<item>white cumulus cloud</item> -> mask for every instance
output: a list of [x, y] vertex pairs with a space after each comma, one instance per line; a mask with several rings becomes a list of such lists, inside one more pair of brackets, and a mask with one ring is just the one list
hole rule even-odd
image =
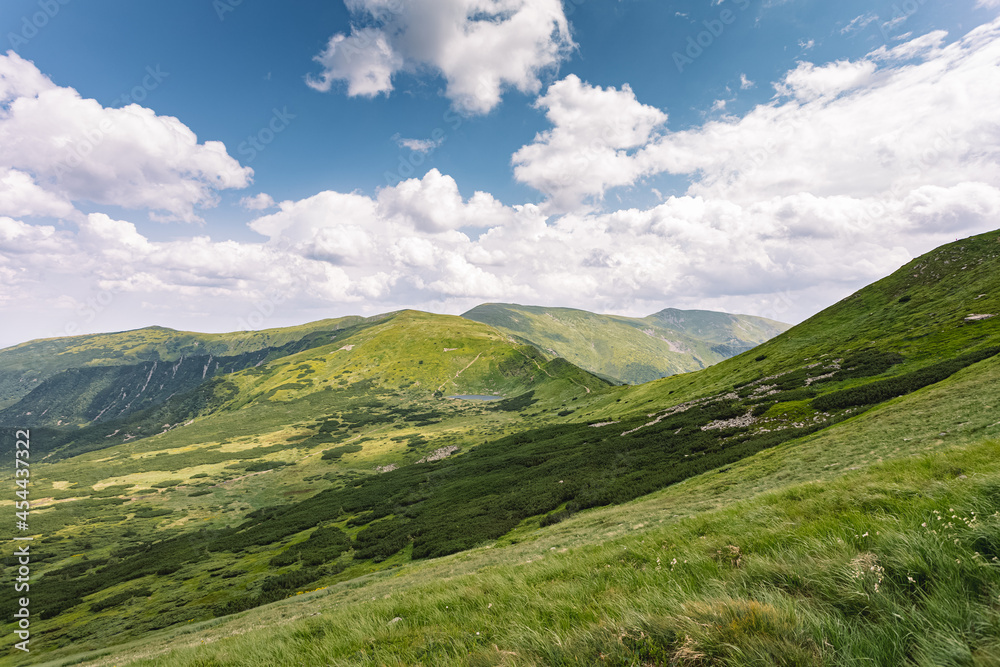
[[[149, 210], [152, 218], [166, 220], [200, 221], [197, 210], [217, 205], [217, 189], [248, 186], [252, 173], [227, 154], [224, 144], [210, 140], [201, 144], [194, 133], [176, 118], [156, 115], [152, 110], [133, 104], [120, 108], [103, 108], [96, 100], [82, 98], [74, 89], [55, 85], [30, 62], [12, 52], [0, 57], [0, 211], [16, 215], [70, 216], [69, 202], [86, 202]], [[49, 202], [39, 201], [39, 189], [47, 194]]]
[[864, 60], [856, 62], [839, 61], [818, 67], [808, 62], [800, 62], [795, 70], [788, 72], [781, 84], [775, 86], [780, 94], [792, 96], [802, 101], [810, 101], [821, 98], [835, 96], [846, 91], [860, 87], [869, 82], [877, 66], [872, 61]]
[[327, 91], [338, 81], [347, 82], [347, 95], [371, 97], [392, 92], [394, 75], [401, 71], [419, 74], [425, 71], [442, 76], [446, 83], [445, 94], [459, 110], [471, 114], [487, 113], [498, 104], [505, 89], [512, 88], [529, 94], [540, 89], [539, 75], [544, 70], [557, 67], [573, 46], [568, 23], [559, 0], [412, 0], [402, 3], [391, 0], [346, 0], [347, 5], [355, 19], [349, 34], [335, 33], [323, 51], [314, 58], [322, 67], [321, 74], [307, 77], [307, 83], [316, 90]]
[[607, 188], [630, 184], [643, 173], [644, 167], [636, 158], [633, 149], [644, 146], [657, 137], [657, 132], [667, 122], [667, 115], [659, 109], [639, 103], [629, 85], [624, 85], [622, 89], [594, 87], [582, 81], [575, 75], [571, 75], [551, 85], [544, 96], [537, 100], [535, 106], [546, 111], [546, 117], [554, 127], [537, 135], [532, 143], [519, 149], [512, 157], [515, 178], [545, 193], [559, 209], [571, 208], [589, 197], [601, 198]]
[[245, 197], [240, 200], [240, 205], [247, 210], [257, 211], [269, 209], [277, 206], [275, 201], [268, 193], [259, 193], [256, 195]]
[[944, 46], [942, 33], [934, 32], [889, 49], [882, 47], [860, 60], [822, 64], [800, 63], [777, 83], [778, 97], [755, 107], [741, 117], [729, 116], [682, 131], [668, 132], [662, 112], [646, 116], [654, 125], [637, 123], [636, 144], [602, 138], [600, 126], [619, 116], [627, 120], [645, 106], [625, 89], [621, 93], [587, 85], [571, 76], [552, 85], [539, 105], [556, 104], [559, 112], [547, 114], [553, 126], [515, 153], [515, 177], [545, 194], [554, 210], [577, 210], [602, 197], [609, 187], [633, 185], [642, 178], [666, 172], [690, 178], [689, 193], [748, 201], [803, 192], [821, 195], [869, 196], [890, 191], [897, 197], [921, 185], [953, 186], [966, 180], [1000, 184], [1000, 133], [993, 109], [1000, 107], [1000, 21], [993, 21]]
[[72, 204], [62, 196], [48, 192], [37, 184], [31, 175], [23, 171], [8, 169], [0, 169], [0, 215], [21, 216], [36, 216], [69, 217], [73, 215], [75, 210]]

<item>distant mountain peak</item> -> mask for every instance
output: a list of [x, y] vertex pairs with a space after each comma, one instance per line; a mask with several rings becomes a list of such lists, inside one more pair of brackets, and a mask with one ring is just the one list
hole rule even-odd
[[488, 324], [533, 345], [539, 350], [565, 358], [574, 364], [601, 376], [632, 384], [640, 383], [678, 373], [697, 370], [743, 352], [786, 330], [789, 326], [762, 318], [711, 311], [668, 308], [643, 318], [599, 314], [575, 308], [555, 308], [496, 303], [480, 305], [466, 312], [463, 317]]

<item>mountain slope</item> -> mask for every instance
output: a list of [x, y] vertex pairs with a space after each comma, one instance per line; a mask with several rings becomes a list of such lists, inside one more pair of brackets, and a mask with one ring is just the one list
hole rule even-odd
[[45, 380], [15, 404], [0, 412], [0, 424], [16, 423], [26, 427], [53, 426], [119, 419], [166, 401], [175, 395], [186, 393], [219, 374], [230, 373], [262, 363], [269, 356], [270, 348], [235, 356], [217, 358], [210, 355], [183, 356], [174, 362], [153, 361], [136, 364], [112, 366], [88, 366], [64, 370]]
[[[957, 664], [988, 665], [1000, 647], [995, 601], [1000, 592], [1000, 572], [983, 563], [994, 555], [1000, 480], [1000, 432], [969, 434], [931, 449], [906, 445], [902, 437], [921, 421], [910, 410], [919, 408], [936, 429], [956, 423], [950, 412], [984, 385], [964, 376], [931, 400], [909, 399], [856, 426], [845, 422], [808, 446], [782, 447], [723, 471], [708, 473], [630, 504], [593, 510], [551, 527], [523, 526], [512, 540], [311, 591], [233, 617], [155, 635], [114, 652], [115, 664], [186, 667], [239, 659], [261, 663], [346, 664], [534, 665], [540, 664], [658, 664], [801, 665], [898, 664]], [[897, 460], [883, 463], [862, 452], [837, 456], [836, 447], [844, 442], [863, 444]], [[881, 416], [905, 419], [905, 428], [881, 429]], [[990, 382], [998, 382], [998, 365], [994, 362]]]
[[755, 349], [699, 373], [661, 380], [632, 389], [629, 400], [639, 406], [657, 406], [665, 393], [678, 399], [720, 391], [727, 387], [815, 364], [830, 365], [830, 361], [854, 352], [872, 348], [905, 356], [903, 361], [893, 372], [915, 369], [959, 355], [968, 350], [995, 342], [1000, 334], [1000, 232], [994, 231], [944, 245], [916, 258], [887, 277], [869, 285]]
[[320, 321], [296, 327], [220, 334], [207, 334], [177, 331], [163, 327], [152, 327], [119, 333], [99, 334], [36, 340], [0, 350], [0, 409], [8, 407], [25, 396], [47, 379], [65, 370], [84, 367], [134, 365], [146, 362], [174, 362], [184, 357], [201, 356], [232, 356], [283, 346], [320, 331], [334, 331], [358, 324], [365, 319], [353, 316]]
[[708, 311], [667, 309], [644, 318], [630, 318], [567, 308], [550, 308], [509, 304], [482, 304], [463, 314], [465, 318], [486, 323], [522, 339], [544, 351], [564, 358], [576, 365], [602, 376], [632, 384], [637, 384], [674, 374], [698, 370], [745, 351], [788, 329], [789, 325], [762, 318]]
[[[269, 421], [258, 418], [254, 426], [282, 431], [300, 411], [304, 417], [317, 406], [342, 404], [348, 397], [382, 395], [400, 403], [433, 402], [448, 394], [494, 395], [504, 399], [535, 391], [540, 397], [600, 389], [608, 383], [561, 360], [551, 360], [487, 326], [457, 317], [405, 311], [363, 320], [338, 330], [318, 329], [293, 342], [232, 357], [180, 357], [178, 361], [72, 368], [53, 375], [14, 405], [0, 412], [0, 427], [47, 427], [41, 450], [64, 457], [149, 437], [179, 428], [198, 433], [239, 410], [241, 420], [248, 410], [275, 415]], [[199, 417], [208, 417], [210, 424], [195, 423]], [[275, 405], [292, 405], [290, 409], [274, 410]]]
[[[947, 561], [900, 562], [931, 551], [931, 542], [914, 543], [892, 533], [890, 516], [873, 531], [871, 512], [921, 512], [960, 495], [961, 475], [975, 482], [975, 512], [995, 511], [994, 473], [994, 446], [982, 441], [997, 434], [1000, 331], [995, 314], [1000, 304], [1000, 234], [992, 233], [940, 248], [754, 350], [711, 367], [639, 386], [611, 387], [560, 359], [550, 360], [491, 327], [467, 320], [405, 311], [331, 342], [218, 378], [220, 401], [177, 428], [128, 443], [100, 432], [100, 451], [65, 449], [32, 467], [33, 488], [51, 499], [31, 521], [44, 554], [34, 605], [43, 618], [36, 630], [48, 645], [88, 638], [77, 650], [111, 645], [157, 629], [258, 607], [309, 590], [364, 591], [357, 604], [397, 573], [416, 587], [412, 605], [397, 614], [416, 623], [406, 640], [374, 654], [354, 640], [373, 629], [363, 623], [345, 644], [326, 644], [334, 663], [429, 662], [464, 665], [468, 653], [512, 650], [514, 665], [564, 659], [584, 663], [617, 644], [557, 647], [549, 635], [516, 638], [516, 627], [547, 627], [546, 598], [581, 609], [564, 578], [609, 583], [584, 594], [593, 598], [578, 641], [610, 619], [651, 637], [651, 622], [664, 634], [619, 662], [681, 660], [689, 628], [682, 618], [648, 610], [667, 575], [691, 560], [700, 572], [671, 604], [708, 605], [721, 590], [750, 612], [782, 595], [816, 597], [819, 626], [797, 617], [790, 601], [775, 631], [760, 632], [748, 616], [748, 638], [699, 636], [696, 649], [718, 659], [778, 637], [813, 636], [819, 627], [849, 627], [832, 655], [854, 655], [848, 638], [871, 628], [856, 624], [876, 590], [841, 593], [854, 559], [874, 553], [893, 586], [907, 587], [907, 575], [944, 596], [962, 614], [961, 627], [989, 627], [989, 607], [974, 592], [954, 584], [971, 566], [950, 562], [993, 547], [972, 532], [936, 549]], [[450, 567], [419, 562], [472, 548], [445, 563], [502, 563], [499, 578], [513, 582], [505, 593], [494, 587], [475, 597], [509, 595], [515, 609], [539, 608], [537, 620], [513, 611], [485, 624], [499, 649], [471, 638], [450, 654], [427, 636], [454, 625], [433, 620], [446, 611], [421, 606], [430, 593], [421, 577]], [[773, 489], [792, 481], [822, 481], [876, 461], [941, 450], [953, 441], [980, 448], [960, 462], [905, 464], [905, 476], [871, 477], [875, 491], [855, 491], [846, 483], [806, 511], [765, 502], [744, 514], [700, 517], [677, 529], [646, 528], [638, 541], [602, 546], [609, 536], [740, 499], [755, 489]], [[955, 635], [943, 615], [928, 614], [904, 635], [883, 636], [888, 656], [916, 655], [907, 637]], [[524, 562], [549, 558], [566, 543], [591, 544], [579, 557], [583, 570], [540, 571]], [[729, 556], [731, 544], [748, 560], [766, 554], [774, 568], [763, 579], [746, 580]], [[489, 404], [445, 399], [451, 391], [511, 396]], [[893, 606], [874, 610], [889, 622], [915, 601], [904, 594]], [[653, 513], [631, 519], [631, 509], [654, 497], [666, 498]], [[642, 623], [615, 615], [616, 604], [645, 609]], [[391, 602], [344, 608], [363, 620], [372, 607], [389, 611]], [[817, 485], [788, 491], [795, 503], [816, 497]], [[922, 502], [950, 479], [956, 495]], [[872, 551], [892, 538], [903, 544], [889, 556]], [[723, 527], [734, 517], [749, 527], [733, 535]], [[989, 631], [967, 640], [966, 651], [990, 639]], [[727, 624], [693, 611], [705, 628]], [[526, 542], [545, 543], [543, 554], [516, 546]], [[993, 600], [994, 576], [977, 588]], [[794, 549], [823, 530], [823, 543]], [[621, 580], [603, 580], [619, 563]], [[593, 526], [585, 538], [571, 527]], [[835, 565], [816, 564], [816, 552]], [[846, 515], [850, 525], [833, 534]]]
[[[965, 320], [968, 293], [990, 315], [996, 303], [977, 296], [998, 287], [1000, 261], [991, 253], [1000, 234], [989, 234], [930, 254], [767, 344], [767, 355], [757, 350], [699, 372], [634, 387], [615, 387], [578, 396], [568, 421], [491, 440], [458, 457], [355, 479], [302, 500], [254, 513], [242, 524], [208, 538], [200, 555], [172, 556], [184, 575], [167, 583], [147, 574], [140, 582], [85, 596], [101, 610], [106, 622], [186, 599], [172, 590], [210, 585], [216, 570], [250, 593], [227, 608], [230, 612], [284, 597], [292, 598], [226, 619], [154, 636], [114, 654], [115, 664], [196, 665], [243, 661], [315, 664], [804, 664], [989, 664], [1000, 647], [996, 602], [1000, 590], [997, 541], [1000, 356], [995, 318]], [[912, 310], [897, 310], [899, 280], [943, 256], [967, 260], [936, 275]], [[818, 399], [894, 382], [904, 392], [825, 412], [811, 406]], [[474, 543], [478, 548], [442, 558], [414, 562], [431, 531], [440, 532], [445, 552]], [[882, 308], [885, 337], [873, 326], [850, 326], [849, 310]], [[319, 544], [335, 526], [351, 534], [352, 555]], [[529, 515], [502, 537], [475, 541], [481, 526], [509, 527], [519, 512]], [[641, 495], [649, 482], [662, 489], [630, 503], [574, 512], [570, 503], [605, 505]], [[57, 619], [50, 632], [68, 632], [87, 615], [78, 611]], [[911, 331], [933, 312], [949, 314], [929, 330]], [[329, 548], [320, 578], [306, 559]], [[151, 596], [118, 601], [141, 584]], [[688, 478], [663, 487], [663, 472]], [[112, 571], [103, 563], [88, 576]], [[590, 472], [572, 457], [596, 464]], [[984, 270], [966, 274], [970, 261]]]

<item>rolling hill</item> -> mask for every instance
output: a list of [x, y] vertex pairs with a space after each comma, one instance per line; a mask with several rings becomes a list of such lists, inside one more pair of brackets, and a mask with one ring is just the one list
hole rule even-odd
[[601, 315], [578, 309], [523, 306], [512, 304], [482, 304], [465, 313], [463, 317], [488, 324], [529, 343], [546, 353], [561, 357], [598, 375], [620, 382], [638, 384], [670, 375], [698, 370], [746, 351], [788, 329], [790, 325], [763, 318], [709, 311], [666, 309], [644, 318], [633, 318], [611, 315]]
[[[201, 415], [219, 418], [239, 410], [241, 419], [249, 411], [266, 411], [274, 404], [330, 404], [345, 396], [385, 393], [402, 402], [432, 400], [448, 395], [480, 395], [508, 398], [553, 385], [568, 385], [583, 393], [608, 383], [561, 360], [549, 358], [487, 326], [457, 317], [403, 311], [352, 322], [320, 323], [300, 328], [298, 340], [280, 330], [255, 339], [258, 349], [231, 356], [184, 354], [200, 346], [189, 344], [192, 334], [149, 329], [104, 336], [99, 345], [61, 343], [69, 356], [97, 348], [103, 356], [52, 374], [12, 406], [0, 412], [0, 423], [44, 429], [47, 453], [66, 445], [59, 457], [132, 441], [186, 426]], [[246, 334], [213, 335], [214, 350], [236, 350], [247, 346]], [[111, 350], [128, 349], [127, 361], [154, 356], [156, 360], [103, 365]], [[279, 346], [263, 345], [283, 335], [291, 341]], [[285, 427], [284, 417], [278, 417], [276, 428]]]
[[[40, 659], [89, 664], [221, 665], [230, 664], [747, 664], [990, 664], [1000, 646], [998, 549], [1000, 413], [1000, 232], [945, 245], [760, 346], [705, 369], [633, 386], [614, 386], [493, 326], [465, 319], [405, 311], [339, 331], [334, 339], [215, 376], [186, 394], [114, 420], [34, 427], [31, 444], [49, 456], [32, 461], [33, 609]], [[455, 394], [502, 394], [495, 402], [448, 399]], [[64, 399], [65, 411], [84, 409]]]
[[96, 367], [140, 365], [146, 362], [175, 362], [187, 357], [202, 356], [208, 358], [231, 357], [280, 348], [325, 331], [333, 332], [362, 322], [364, 318], [351, 317], [320, 321], [297, 327], [222, 334], [205, 334], [177, 331], [163, 327], [154, 327], [112, 334], [98, 334], [36, 340], [0, 350], [0, 409], [6, 408], [20, 400], [46, 380], [65, 370]]

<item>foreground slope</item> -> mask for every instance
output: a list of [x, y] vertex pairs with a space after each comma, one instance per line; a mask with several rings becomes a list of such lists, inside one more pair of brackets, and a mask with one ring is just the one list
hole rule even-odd
[[488, 324], [528, 342], [541, 350], [560, 357], [599, 375], [630, 384], [638, 384], [670, 375], [698, 370], [750, 349], [788, 329], [790, 325], [759, 317], [709, 311], [666, 309], [644, 318], [632, 318], [598, 314], [572, 308], [553, 308], [507, 304], [482, 304], [465, 313], [463, 317]]
[[1000, 541], [1000, 422], [992, 398], [1000, 384], [1000, 359], [962, 372], [952, 378], [804, 440], [793, 442], [630, 503], [586, 512], [548, 529], [527, 524], [501, 543], [347, 582], [225, 619], [168, 632], [81, 662], [86, 665], [300, 664], [305, 665], [855, 665], [993, 665], [1000, 648]]
[[996, 400], [1000, 386], [1000, 356], [961, 369], [945, 380], [883, 404], [839, 424], [622, 505], [581, 512], [554, 526], [541, 527], [535, 518], [492, 545], [371, 575], [227, 618], [157, 635], [84, 661], [88, 665], [203, 665], [207, 664], [412, 665], [670, 664], [687, 665], [992, 665], [1000, 647], [1000, 540], [1000, 413]]
[[[511, 434], [526, 422], [518, 410], [535, 404], [552, 413], [564, 403], [602, 391], [608, 383], [559, 359], [550, 359], [487, 326], [456, 317], [405, 311], [337, 331], [305, 349], [210, 379], [193, 392], [119, 419], [60, 429], [32, 428], [32, 454], [38, 458], [32, 470], [32, 533], [38, 541], [35, 571], [43, 581], [32, 596], [41, 642], [51, 647], [78, 641], [113, 643], [173, 624], [218, 615], [280, 599], [298, 585], [355, 577], [400, 550], [376, 539], [366, 555], [356, 535], [384, 515], [381, 504], [354, 500], [351, 524], [313, 530], [319, 517], [302, 499], [334, 488], [350, 495], [365, 480], [412, 469], [433, 470], [448, 457], [459, 457], [485, 439]], [[283, 505], [302, 509], [299, 520], [279, 526], [271, 518]], [[453, 394], [492, 395], [492, 402], [448, 399]], [[247, 525], [264, 527], [248, 534]], [[2, 599], [4, 614], [12, 600]]]
[[[998, 319], [984, 316], [1000, 311], [1000, 234], [992, 233], [940, 248], [759, 348], [707, 369], [635, 387], [607, 387], [561, 360], [521, 362], [514, 368], [534, 389], [492, 405], [450, 402], [416, 375], [442, 341], [412, 352], [373, 327], [357, 334], [372, 350], [385, 350], [378, 363], [339, 357], [343, 342], [229, 376], [234, 395], [187, 427], [38, 466], [38, 488], [53, 497], [37, 523], [46, 553], [37, 592], [40, 639], [60, 655], [108, 647], [178, 623], [225, 616], [321, 587], [337, 597], [304, 602], [341, 625], [335, 634], [325, 619], [208, 649], [212, 655], [174, 654], [177, 665], [252, 660], [270, 665], [277, 649], [305, 664], [520, 664], [592, 662], [611, 655], [618, 663], [770, 664], [786, 649], [798, 664], [850, 664], [871, 641], [882, 647], [883, 663], [950, 664], [914, 637], [940, 638], [971, 627], [951, 646], [957, 656], [988, 655], [995, 641], [997, 587], [991, 569], [970, 589], [968, 554], [993, 549], [976, 531], [958, 534], [932, 559], [929, 542], [894, 530], [932, 507], [962, 501], [983, 520], [992, 506], [997, 428]], [[261, 608], [203, 635], [214, 638], [279, 620], [296, 601]], [[852, 477], [836, 487], [811, 486], [730, 508], [753, 493], [803, 481], [824, 482], [845, 473]], [[870, 474], [856, 468], [924, 452], [947, 456]], [[470, 343], [466, 359], [448, 369], [457, 389], [484, 356]], [[499, 364], [484, 365], [466, 388], [487, 391], [500, 381]], [[897, 590], [883, 607], [876, 596], [908, 578], [922, 583], [918, 588]], [[430, 584], [427, 579], [481, 570], [477, 578]], [[672, 529], [675, 518], [715, 508], [720, 511]], [[498, 598], [482, 611], [462, 591]], [[698, 630], [735, 624], [732, 636]], [[914, 624], [896, 632], [905, 607]], [[623, 542], [601, 544], [628, 531], [640, 532]], [[911, 609], [933, 593], [933, 609]], [[952, 443], [969, 447], [967, 454], [947, 450]], [[904, 552], [920, 558], [900, 567]]]

